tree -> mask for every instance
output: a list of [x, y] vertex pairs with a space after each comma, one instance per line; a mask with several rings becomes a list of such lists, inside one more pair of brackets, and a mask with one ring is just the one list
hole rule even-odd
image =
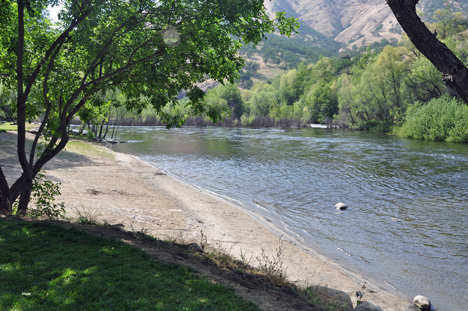
[[445, 83], [456, 92], [465, 103], [468, 104], [468, 69], [464, 64], [445, 44], [438, 40], [436, 35], [427, 28], [418, 15], [416, 11], [416, 6], [420, 0], [386, 0], [387, 3], [401, 26], [417, 49], [430, 60], [433, 65], [441, 72]]
[[244, 103], [239, 89], [237, 85], [229, 83], [230, 84], [223, 85], [208, 91], [205, 100], [206, 105], [221, 113], [225, 112], [230, 115], [234, 119], [240, 119], [243, 113], [244, 107]]
[[277, 89], [274, 88], [271, 84], [264, 82], [260, 82], [255, 84], [251, 91], [252, 97], [248, 100], [247, 104], [249, 111], [250, 116], [268, 117], [271, 108], [274, 107], [279, 106], [279, 101], [278, 97], [276, 93]]
[[304, 99], [312, 120], [312, 121], [317, 122], [322, 124], [325, 123], [332, 118], [334, 114], [338, 113], [338, 102], [335, 90], [332, 86], [334, 82], [328, 82], [323, 79], [320, 79], [311, 87], [309, 92]]
[[[146, 97], [171, 127], [182, 122], [180, 118], [172, 119], [164, 115], [162, 108], [169, 103], [175, 103], [181, 89], [187, 90], [193, 113], [203, 113], [206, 108], [203, 104], [204, 93], [195, 84], [209, 78], [221, 82], [234, 80], [243, 65], [243, 59], [237, 54], [243, 43], [259, 43], [268, 34], [278, 29], [282, 34], [289, 34], [297, 28], [297, 22], [278, 12], [275, 20], [268, 16], [262, 0], [178, 0], [62, 0], [63, 9], [59, 15], [59, 24], [53, 25], [47, 18], [47, 6], [57, 5], [58, 0], [2, 0], [0, 12], [0, 25], [2, 32], [0, 43], [0, 75], [8, 88], [16, 87], [17, 96], [16, 109], [18, 128], [17, 155], [23, 173], [10, 187], [0, 165], [0, 214], [12, 214], [12, 203], [19, 199], [18, 214], [25, 215], [30, 198], [33, 179], [44, 165], [58, 154], [66, 145], [69, 139], [67, 131], [68, 124], [94, 95], [109, 88], [119, 88], [127, 97], [127, 107], [139, 111], [144, 108], [138, 99], [142, 94]], [[42, 116], [42, 122], [30, 148], [26, 148], [26, 120]], [[206, 111], [214, 119], [219, 118], [215, 111]]]

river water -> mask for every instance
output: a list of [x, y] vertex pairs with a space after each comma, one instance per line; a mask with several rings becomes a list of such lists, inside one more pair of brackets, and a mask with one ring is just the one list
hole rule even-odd
[[[383, 134], [324, 129], [291, 129], [187, 128], [168, 130], [158, 127], [130, 127], [120, 129], [118, 138], [130, 142], [111, 147], [116, 151], [135, 155], [176, 176], [200, 187], [238, 201], [296, 235], [298, 240], [350, 270], [361, 274], [385, 287], [397, 290], [411, 299], [418, 294], [429, 297], [438, 310], [466, 310], [468, 298], [468, 145], [400, 139]], [[343, 212], [333, 209], [337, 202], [345, 202], [350, 208]]]

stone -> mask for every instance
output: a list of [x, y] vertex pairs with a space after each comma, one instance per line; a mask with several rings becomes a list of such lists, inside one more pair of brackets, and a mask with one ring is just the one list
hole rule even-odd
[[361, 302], [355, 309], [355, 311], [383, 311], [383, 309], [369, 302], [365, 301], [363, 302]]
[[344, 311], [349, 310], [353, 310], [353, 304], [350, 296], [346, 293], [342, 291], [322, 286], [311, 286], [310, 288], [321, 297], [327, 297], [327, 300], [333, 302], [333, 304], [336, 304], [341, 306], [340, 310]]
[[190, 251], [203, 253], [203, 249], [202, 248], [199, 244], [195, 243], [191, 243], [187, 245], [189, 246], [188, 247]]
[[413, 302], [416, 307], [423, 311], [430, 311], [431, 309], [431, 303], [429, 299], [421, 295], [418, 295], [414, 297]]
[[348, 209], [348, 206], [346, 204], [342, 203], [337, 203], [335, 206], [336, 209], [339, 210], [344, 210]]

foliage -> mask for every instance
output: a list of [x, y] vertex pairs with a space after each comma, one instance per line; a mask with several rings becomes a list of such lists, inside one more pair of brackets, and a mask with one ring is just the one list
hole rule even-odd
[[[304, 25], [303, 24], [299, 30], [299, 34], [291, 38], [286, 39], [286, 38], [273, 34], [269, 35], [259, 48], [254, 51], [261, 56], [265, 63], [279, 64], [284, 69], [291, 69], [303, 62], [315, 62], [323, 55], [330, 57], [337, 55], [341, 44], [311, 29]], [[309, 38], [313, 38], [311, 43]]]
[[285, 269], [283, 266], [283, 259], [285, 247], [284, 246], [284, 242], [280, 236], [278, 248], [275, 249], [275, 254], [267, 255], [263, 247], [261, 253], [256, 259], [258, 261], [259, 267], [260, 272], [264, 273], [268, 279], [275, 283], [279, 283], [284, 282], [285, 278]]
[[467, 29], [468, 23], [462, 12], [451, 12], [450, 5], [444, 9], [439, 9], [434, 12], [433, 18], [436, 26], [434, 27], [441, 39], [445, 39], [450, 36], [457, 34]]
[[10, 89], [8, 89], [5, 85], [0, 82], [0, 121], [6, 121], [11, 122], [15, 120], [15, 115], [14, 104], [16, 100], [14, 92]]
[[[272, 63], [279, 65], [284, 69], [292, 69], [303, 62], [310, 63], [316, 62], [321, 56], [325, 56], [329, 57], [337, 55], [339, 50], [343, 45], [332, 38], [328, 37], [304, 24], [301, 24], [296, 35], [286, 38], [273, 33], [268, 35], [266, 40], [256, 49], [249, 46], [244, 47], [241, 52], [250, 56], [254, 53], [260, 55], [266, 64]], [[284, 11], [286, 16], [293, 16], [295, 11], [288, 1], [274, 1], [273, 6], [273, 10], [278, 11]]]
[[315, 121], [315, 123], [326, 123], [327, 120], [331, 120], [333, 118], [334, 114], [338, 112], [338, 102], [334, 90], [333, 86], [331, 82], [327, 83], [324, 79], [320, 79], [310, 90], [310, 92], [306, 95], [305, 99], [305, 105], [308, 111], [310, 111], [310, 120]]
[[236, 84], [230, 83], [231, 84], [222, 85], [219, 87], [214, 89], [208, 90], [205, 99], [205, 103], [208, 107], [217, 112], [225, 117], [229, 115], [233, 118], [240, 118], [244, 112], [244, 103], [239, 89]]
[[[18, 157], [23, 173], [10, 188], [0, 169], [0, 212], [10, 211], [9, 203], [19, 199], [19, 215], [25, 215], [30, 198], [32, 181], [42, 167], [62, 150], [68, 142], [68, 126], [75, 116], [80, 115], [84, 122], [92, 121], [101, 127], [95, 131], [95, 137], [102, 140], [104, 126], [111, 110], [113, 99], [107, 96], [106, 90], [119, 90], [125, 97], [125, 108], [140, 113], [150, 104], [168, 127], [179, 126], [186, 120], [179, 115], [170, 116], [163, 109], [169, 104], [177, 105], [179, 92], [185, 90], [189, 99], [190, 114], [199, 115], [204, 113], [216, 122], [220, 116], [219, 111], [205, 106], [203, 100], [205, 94], [197, 84], [209, 79], [223, 83], [227, 81], [232, 82], [238, 77], [245, 60], [237, 53], [244, 43], [258, 45], [267, 34], [275, 31], [289, 36], [298, 26], [295, 19], [287, 17], [279, 11], [273, 19], [267, 13], [262, 0], [236, 1], [213, 0], [208, 3], [192, 0], [177, 1], [167, 0], [156, 1], [150, 0], [129, 1], [113, 0], [79, 0], [61, 1], [62, 9], [55, 25], [47, 17], [48, 7], [58, 5], [58, 0], [13, 1], [3, 0], [0, 12], [0, 25], [2, 32], [0, 39], [0, 75], [6, 88], [17, 94], [15, 111], [18, 125]], [[42, 121], [30, 150], [26, 150], [25, 122], [40, 116]], [[43, 148], [38, 154], [39, 136], [45, 135]]]
[[448, 96], [444, 96], [439, 98], [434, 99], [423, 105], [419, 103], [413, 105], [408, 109], [406, 121], [396, 132], [398, 135], [409, 138], [415, 138], [429, 140], [443, 140], [455, 142], [468, 142], [468, 107], [462, 102], [454, 98]]
[[60, 183], [56, 183], [50, 180], [46, 180], [44, 173], [38, 173], [33, 181], [32, 192], [32, 201], [34, 208], [30, 209], [28, 215], [34, 218], [43, 218], [54, 219], [63, 218], [65, 215], [65, 208], [63, 203], [55, 203], [56, 197], [60, 195]]
[[[310, 64], [301, 64], [270, 81], [256, 83], [248, 89], [241, 89], [242, 103], [242, 113], [239, 117], [240, 107], [235, 116], [227, 103], [229, 101], [228, 92], [222, 91], [225, 87], [221, 85], [220, 90], [209, 90], [205, 103], [219, 111], [231, 111], [231, 118], [224, 118], [226, 125], [238, 119], [237, 125], [258, 127], [267, 126], [303, 126], [310, 123], [334, 124], [343, 127], [390, 132], [394, 126], [400, 126], [405, 120], [407, 108], [417, 102], [426, 103], [432, 99], [452, 94], [451, 90], [444, 84], [437, 69], [405, 37], [398, 46], [387, 46], [381, 50], [375, 50], [368, 47], [365, 52], [352, 58], [348, 56], [334, 57], [321, 57], [317, 62]], [[468, 35], [462, 26], [449, 34], [445, 39], [446, 44], [456, 53], [459, 58], [468, 63]], [[188, 115], [190, 111], [186, 108], [178, 108], [181, 114]], [[250, 71], [250, 67], [256, 67], [254, 62], [247, 64], [245, 71]], [[428, 26], [435, 28], [440, 27], [441, 20]], [[459, 18], [450, 13], [445, 18]], [[239, 102], [238, 93], [235, 93], [235, 101]], [[464, 22], [458, 21], [456, 25], [464, 25]], [[178, 112], [174, 107], [170, 112]]]
[[181, 266], [158, 263], [143, 252], [127, 245], [113, 241], [92, 236], [79, 231], [42, 223], [8, 222], [0, 220], [0, 309], [5, 310], [19, 309], [24, 310], [165, 310], [260, 310], [256, 306], [237, 297], [231, 289], [219, 285], [199, 276], [189, 269]]
[[[244, 114], [240, 117], [242, 125], [275, 126], [305, 125], [309, 123], [332, 123], [339, 126], [361, 129], [370, 129], [387, 132], [404, 122], [407, 108], [415, 102], [426, 103], [432, 99], [447, 95], [453, 95], [452, 91], [442, 82], [440, 71], [410, 43], [406, 37], [396, 46], [387, 45], [381, 50], [369, 48], [362, 54], [357, 56], [323, 57], [311, 64], [301, 64], [270, 81], [256, 83], [248, 90], [243, 90], [242, 94], [245, 104]], [[435, 23], [428, 25], [432, 29], [444, 29], [444, 42], [461, 60], [468, 64], [468, 21], [459, 14], [450, 12], [446, 7], [446, 11], [437, 11], [438, 17]]]
[[98, 218], [100, 215], [98, 210], [86, 208], [82, 206], [81, 210], [80, 208], [75, 207], [75, 211], [77, 216], [76, 222], [82, 225], [89, 225], [87, 224], [93, 225], [97, 225], [98, 223]]

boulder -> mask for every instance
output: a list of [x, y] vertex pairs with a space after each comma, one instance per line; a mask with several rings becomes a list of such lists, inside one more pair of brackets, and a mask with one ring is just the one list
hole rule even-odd
[[416, 307], [423, 311], [430, 311], [431, 309], [431, 303], [429, 299], [421, 295], [418, 295], [414, 297], [413, 302]]
[[355, 309], [355, 311], [383, 311], [383, 309], [369, 302], [365, 301], [363, 302], [361, 302]]
[[348, 206], [346, 204], [342, 203], [337, 203], [335, 206], [336, 209], [339, 210], [344, 210], [348, 209]]

